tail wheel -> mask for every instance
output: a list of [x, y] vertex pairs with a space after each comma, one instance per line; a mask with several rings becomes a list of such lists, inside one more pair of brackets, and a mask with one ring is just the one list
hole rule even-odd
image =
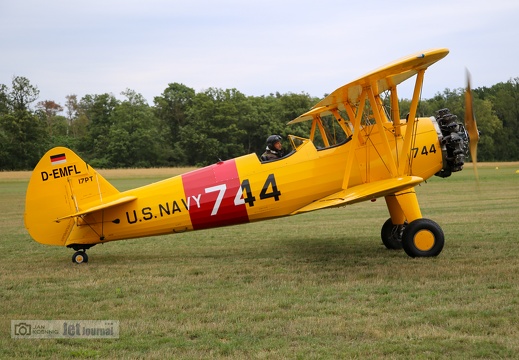
[[78, 251], [74, 253], [72, 257], [72, 262], [77, 264], [86, 263], [88, 262], [88, 257], [85, 251]]
[[407, 224], [407, 222], [401, 225], [393, 225], [391, 218], [389, 218], [382, 227], [381, 232], [381, 238], [383, 243], [387, 249], [392, 250], [397, 250], [402, 249], [402, 234]]
[[413, 221], [408, 225], [405, 228], [402, 235], [402, 246], [406, 253], [411, 257], [431, 257], [439, 255], [444, 246], [444, 234], [440, 226], [435, 222], [429, 219], [417, 219]]

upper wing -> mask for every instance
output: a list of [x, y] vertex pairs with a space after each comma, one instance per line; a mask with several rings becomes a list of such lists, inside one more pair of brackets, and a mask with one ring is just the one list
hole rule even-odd
[[289, 122], [289, 124], [295, 123], [303, 121], [312, 120], [315, 114], [327, 115], [327, 111], [338, 108], [340, 104], [344, 103], [355, 104], [359, 102], [359, 98], [364, 87], [370, 86], [374, 89], [375, 95], [379, 94], [417, 74], [420, 70], [425, 69], [436, 62], [440, 60], [449, 53], [448, 49], [441, 48], [439, 49], [433, 49], [413, 54], [395, 61], [379, 68], [365, 75], [360, 78], [337, 89], [318, 103], [309, 111]]
[[126, 196], [113, 201], [112, 201], [99, 205], [91, 207], [81, 211], [58, 218], [54, 221], [59, 222], [64, 219], [76, 217], [88, 214], [97, 211], [105, 209], [119, 205], [125, 203], [126, 203], [134, 200], [138, 198], [135, 196]]
[[313, 202], [293, 212], [291, 215], [326, 208], [345, 205], [389, 195], [407, 189], [411, 188], [422, 182], [423, 178], [415, 176], [405, 176], [407, 177], [392, 178], [364, 184], [352, 187], [338, 192]]

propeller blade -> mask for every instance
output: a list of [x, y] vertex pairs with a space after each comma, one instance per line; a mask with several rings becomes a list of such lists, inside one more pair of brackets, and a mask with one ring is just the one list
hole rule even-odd
[[473, 107], [473, 99], [470, 82], [470, 74], [468, 70], [466, 72], [467, 81], [467, 85], [465, 91], [465, 126], [467, 130], [469, 137], [469, 147], [474, 169], [475, 175], [478, 181], [477, 162], [477, 147], [479, 140], [479, 131], [478, 131], [475, 117]]

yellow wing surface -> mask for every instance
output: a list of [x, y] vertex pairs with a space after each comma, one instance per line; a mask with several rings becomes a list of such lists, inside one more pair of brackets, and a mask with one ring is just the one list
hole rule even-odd
[[416, 186], [424, 180], [423, 178], [415, 176], [407, 176], [400, 178], [395, 178], [367, 183], [342, 190], [333, 194], [316, 201], [292, 213], [293, 215], [320, 209], [347, 205], [388, 195]]
[[356, 104], [359, 102], [361, 94], [364, 88], [368, 86], [372, 86], [375, 96], [394, 87], [418, 73], [419, 71], [427, 68], [431, 65], [445, 57], [449, 53], [448, 49], [439, 48], [416, 53], [397, 60], [379, 68], [337, 89], [318, 103], [309, 111], [292, 120], [289, 124], [295, 123], [303, 121], [312, 120], [314, 115], [326, 113], [337, 108], [343, 103]]

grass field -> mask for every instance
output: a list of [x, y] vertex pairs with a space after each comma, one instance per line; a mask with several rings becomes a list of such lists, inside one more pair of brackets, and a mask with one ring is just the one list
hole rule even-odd
[[[434, 178], [417, 188], [423, 215], [440, 223], [446, 235], [446, 246], [438, 258], [411, 259], [402, 251], [387, 251], [380, 241], [380, 228], [388, 216], [384, 201], [368, 202], [344, 208], [325, 210], [264, 222], [204, 231], [110, 243], [89, 249], [89, 264], [76, 265], [71, 262], [72, 250], [41, 245], [31, 240], [23, 225], [24, 197], [29, 173], [0, 173], [0, 320], [0, 358], [190, 358], [320, 359], [351, 358], [421, 358], [426, 359], [519, 358], [519, 172], [519, 163], [509, 164], [482, 164], [479, 170], [480, 181], [477, 187], [471, 168], [446, 179]], [[120, 321], [120, 339], [10, 339], [10, 319], [112, 319]], [[120, 191], [162, 179], [174, 173], [174, 169], [107, 171], [103, 173]]]

